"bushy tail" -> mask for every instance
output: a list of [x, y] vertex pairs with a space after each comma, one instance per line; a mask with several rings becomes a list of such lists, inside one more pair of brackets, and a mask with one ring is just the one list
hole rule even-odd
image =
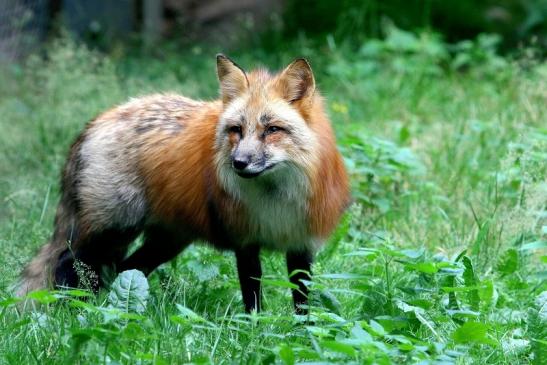
[[26, 267], [23, 271], [19, 280], [14, 289], [14, 294], [18, 297], [23, 297], [28, 293], [32, 291], [52, 287], [54, 271], [56, 262], [63, 248], [53, 244], [54, 243], [47, 243], [41, 248], [39, 252]]
[[81, 164], [79, 158], [79, 149], [85, 135], [82, 133], [71, 147], [71, 151], [64, 168], [61, 180], [61, 198], [56, 213], [54, 225], [55, 229], [50, 241], [41, 248], [38, 253], [26, 267], [21, 274], [19, 281], [14, 285], [14, 293], [19, 297], [23, 297], [28, 293], [35, 290], [54, 287], [55, 271], [58, 264], [61, 253], [69, 247], [68, 242], [76, 239], [78, 231], [76, 207], [77, 193], [76, 189], [77, 177]]

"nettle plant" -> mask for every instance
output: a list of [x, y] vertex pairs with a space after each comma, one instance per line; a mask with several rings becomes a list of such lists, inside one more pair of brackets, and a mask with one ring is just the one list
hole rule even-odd
[[344, 154], [346, 164], [351, 174], [353, 185], [353, 197], [364, 206], [377, 209], [382, 213], [389, 211], [400, 195], [408, 193], [411, 189], [409, 180], [423, 176], [425, 168], [422, 163], [409, 148], [402, 147], [391, 141], [361, 133], [344, 136], [341, 140], [341, 148]]
[[[343, 239], [339, 241], [338, 254], [342, 251], [345, 258], [337, 274], [317, 274], [313, 285], [315, 289], [329, 292], [333, 296], [349, 296], [357, 299], [349, 307], [346, 300], [345, 312], [332, 309], [333, 299], [312, 312], [314, 325], [305, 328], [318, 338], [319, 348], [329, 348], [329, 354], [322, 353], [323, 358], [365, 361], [365, 363], [413, 363], [420, 362], [449, 364], [480, 349], [509, 358], [533, 360], [540, 356], [539, 347], [544, 345], [545, 330], [538, 330], [540, 324], [545, 322], [545, 292], [538, 295], [533, 307], [522, 311], [513, 309], [515, 304], [507, 295], [517, 284], [520, 288], [529, 287], [529, 292], [536, 292], [541, 282], [541, 273], [530, 273], [530, 281], [515, 278], [532, 252], [547, 247], [544, 241], [529, 242], [516, 250], [511, 249], [494, 262], [490, 272], [482, 279], [466, 249], [453, 257], [433, 255], [424, 249], [402, 249], [403, 243], [393, 241], [385, 232], [368, 232], [364, 224], [363, 209], [357, 205], [351, 210], [351, 222]], [[532, 340], [525, 337], [527, 331]]]
[[480, 34], [475, 40], [467, 40], [456, 43], [449, 43], [443, 40], [442, 35], [429, 31], [423, 31], [419, 33], [413, 33], [398, 28], [387, 21], [383, 28], [384, 37], [380, 39], [375, 38], [364, 41], [357, 53], [350, 58], [339, 54], [327, 69], [330, 74], [342, 80], [353, 80], [374, 78], [386, 71], [395, 76], [410, 76], [416, 79], [442, 76], [446, 71], [461, 72], [472, 72], [473, 74], [495, 76], [508, 66], [508, 61], [497, 54], [497, 49], [501, 42], [499, 35], [491, 34]]
[[[184, 305], [177, 303], [169, 308], [161, 307], [164, 316], [162, 327], [183, 340], [180, 356], [189, 361], [208, 363], [213, 359], [205, 353], [191, 354], [193, 341], [201, 336], [221, 336], [228, 332], [233, 336], [244, 336], [250, 333], [269, 333], [277, 339], [272, 346], [264, 346], [255, 361], [290, 364], [305, 360], [351, 363], [432, 363], [453, 364], [477, 349], [501, 349], [505, 353], [515, 353], [522, 358], [530, 357], [534, 348], [543, 343], [546, 297], [543, 293], [536, 299], [536, 306], [525, 312], [502, 313], [508, 299], [502, 291], [515, 284], [509, 274], [517, 273], [520, 261], [526, 259], [525, 253], [543, 247], [541, 241], [523, 247], [515, 254], [512, 250], [501, 257], [488, 279], [481, 279], [465, 250], [451, 258], [440, 255], [433, 256], [424, 249], [403, 249], [384, 232], [368, 232], [364, 224], [364, 207], [354, 204], [333, 236], [330, 248], [322, 252], [319, 261], [337, 260], [339, 271], [334, 273], [319, 272], [309, 284], [311, 291], [311, 308], [309, 316], [260, 314], [223, 316], [215, 319], [213, 314], [200, 315]], [[28, 298], [42, 305], [42, 310], [20, 320], [16, 325], [37, 331], [62, 330], [65, 334], [64, 346], [70, 349], [72, 360], [82, 357], [89, 359], [122, 359], [130, 354], [132, 359], [149, 360], [153, 358], [162, 359], [161, 355], [144, 352], [131, 353], [138, 344], [161, 341], [159, 329], [153, 321], [158, 305], [150, 306], [149, 282], [140, 271], [130, 270], [122, 273], [115, 279], [108, 294], [98, 301], [84, 300], [92, 294], [82, 290], [39, 291], [29, 294]], [[266, 277], [263, 284], [268, 289], [287, 290], [292, 283]], [[12, 298], [0, 303], [3, 314], [14, 309], [20, 299]], [[67, 306], [75, 318], [66, 321], [54, 311]], [[534, 343], [521, 337], [527, 330], [534, 336]]]

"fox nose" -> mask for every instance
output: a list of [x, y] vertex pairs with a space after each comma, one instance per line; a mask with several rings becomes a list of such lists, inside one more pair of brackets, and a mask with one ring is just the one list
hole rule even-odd
[[249, 160], [247, 159], [238, 158], [234, 158], [232, 163], [234, 168], [237, 170], [242, 170], [246, 168], [249, 164]]

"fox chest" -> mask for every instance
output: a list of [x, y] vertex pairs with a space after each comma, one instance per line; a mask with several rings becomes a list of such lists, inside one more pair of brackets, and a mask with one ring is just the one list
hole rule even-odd
[[241, 179], [229, 172], [223, 175], [226, 179], [221, 179], [228, 198], [233, 204], [223, 204], [224, 207], [231, 206], [237, 208], [225, 213], [225, 229], [230, 232], [235, 245], [244, 246], [257, 244], [264, 248], [283, 252], [290, 251], [315, 251], [320, 242], [310, 232], [309, 209], [310, 183], [302, 172], [294, 168], [280, 168], [273, 173], [253, 179]]
[[308, 226], [306, 210], [306, 205], [301, 202], [266, 197], [255, 201], [249, 201], [245, 202], [246, 218], [247, 222], [245, 222], [246, 229], [242, 233], [242, 244], [253, 244], [257, 243], [263, 247], [281, 251], [298, 250], [307, 249], [311, 242], [308, 231]]

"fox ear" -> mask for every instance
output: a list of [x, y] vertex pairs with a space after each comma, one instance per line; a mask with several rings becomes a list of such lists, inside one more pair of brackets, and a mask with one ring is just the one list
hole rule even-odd
[[313, 95], [315, 88], [315, 83], [313, 73], [309, 64], [306, 59], [301, 58], [294, 61], [285, 68], [279, 77], [279, 88], [284, 98], [291, 103], [307, 98]]
[[235, 63], [227, 57], [222, 54], [217, 54], [217, 73], [220, 84], [220, 86], [223, 102], [226, 104], [246, 90], [249, 84], [245, 72]]

